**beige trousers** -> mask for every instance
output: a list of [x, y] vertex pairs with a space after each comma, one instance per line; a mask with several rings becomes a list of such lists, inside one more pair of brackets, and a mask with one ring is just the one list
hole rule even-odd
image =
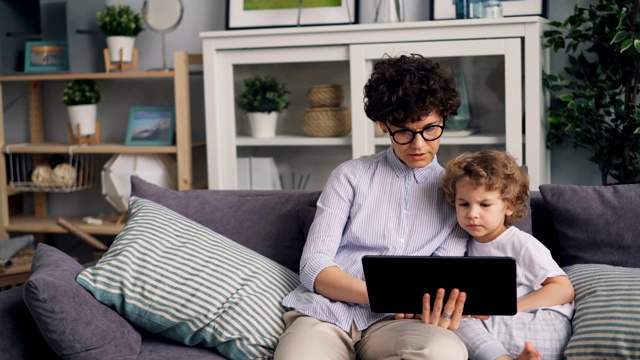
[[453, 360], [458, 359], [465, 360], [468, 356], [466, 348], [460, 339], [451, 331], [436, 326], [425, 324], [418, 320], [383, 320], [371, 326], [362, 333], [353, 326], [351, 332], [346, 332], [335, 325], [304, 315], [296, 311], [288, 311], [283, 317], [287, 327], [286, 331], [281, 337], [275, 353], [275, 360], [313, 360], [317, 359], [330, 360], [371, 360], [390, 359]]

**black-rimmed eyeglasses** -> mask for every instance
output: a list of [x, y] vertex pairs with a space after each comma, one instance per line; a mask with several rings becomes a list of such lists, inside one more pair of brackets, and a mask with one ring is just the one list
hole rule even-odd
[[385, 122], [385, 126], [386, 126], [388, 130], [390, 135], [395, 142], [400, 145], [405, 145], [411, 143], [414, 139], [416, 134], [420, 134], [425, 141], [432, 141], [436, 140], [442, 136], [444, 130], [444, 126], [440, 125], [429, 125], [423, 129], [418, 131], [414, 131], [409, 129], [404, 128], [393, 132]]

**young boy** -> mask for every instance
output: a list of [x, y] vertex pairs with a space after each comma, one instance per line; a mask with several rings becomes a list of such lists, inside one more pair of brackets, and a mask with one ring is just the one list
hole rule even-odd
[[468, 256], [508, 256], [516, 259], [517, 269], [517, 314], [513, 316], [493, 316], [486, 320], [471, 318], [463, 319], [456, 333], [466, 345], [471, 359], [562, 359], [562, 353], [571, 333], [570, 321], [573, 311], [574, 289], [567, 276], [552, 258], [548, 249], [532, 236], [511, 225], [523, 218], [528, 212], [526, 201], [529, 196], [529, 181], [527, 175], [505, 151], [487, 150], [473, 153], [464, 153], [448, 163], [445, 168], [445, 175], [442, 182], [448, 203], [455, 206], [458, 224], [473, 237], [468, 246]]

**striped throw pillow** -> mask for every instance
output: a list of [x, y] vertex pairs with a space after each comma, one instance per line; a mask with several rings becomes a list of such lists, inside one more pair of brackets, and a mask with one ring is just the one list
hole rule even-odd
[[286, 310], [281, 304], [281, 299], [299, 284], [298, 275], [283, 266], [160, 205], [148, 200], [132, 197], [129, 204], [130, 219], [110, 248], [96, 265], [81, 272], [76, 279], [78, 283], [92, 293], [97, 300], [112, 308], [129, 321], [149, 331], [186, 344], [215, 348], [225, 357], [235, 359], [271, 358], [285, 326], [281, 316]]
[[568, 359], [640, 359], [640, 269], [636, 268], [619, 267], [601, 264], [577, 264], [563, 268], [572, 282], [576, 293], [575, 304], [575, 313], [572, 321], [573, 333], [563, 355]]

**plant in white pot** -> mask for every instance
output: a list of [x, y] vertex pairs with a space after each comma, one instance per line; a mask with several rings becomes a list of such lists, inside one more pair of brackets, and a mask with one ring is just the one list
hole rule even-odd
[[73, 132], [73, 136], [77, 138], [94, 135], [96, 133], [97, 111], [97, 105], [101, 99], [101, 95], [98, 87], [93, 80], [71, 80], [66, 83], [63, 92], [62, 101], [67, 107], [69, 117], [69, 121]]
[[280, 84], [274, 77], [267, 75], [263, 76], [257, 75], [244, 80], [244, 84], [245, 88], [236, 100], [239, 107], [246, 112], [249, 118], [252, 136], [258, 138], [266, 138], [275, 137], [275, 131], [278, 113], [285, 109], [290, 105], [290, 101], [288, 97], [290, 93], [284, 84]]
[[136, 36], [145, 29], [140, 14], [134, 12], [130, 6], [121, 4], [107, 4], [103, 10], [98, 12], [98, 27], [106, 35], [110, 56], [111, 62], [119, 62], [121, 49], [122, 49], [122, 62], [131, 62], [133, 58], [134, 41]]

